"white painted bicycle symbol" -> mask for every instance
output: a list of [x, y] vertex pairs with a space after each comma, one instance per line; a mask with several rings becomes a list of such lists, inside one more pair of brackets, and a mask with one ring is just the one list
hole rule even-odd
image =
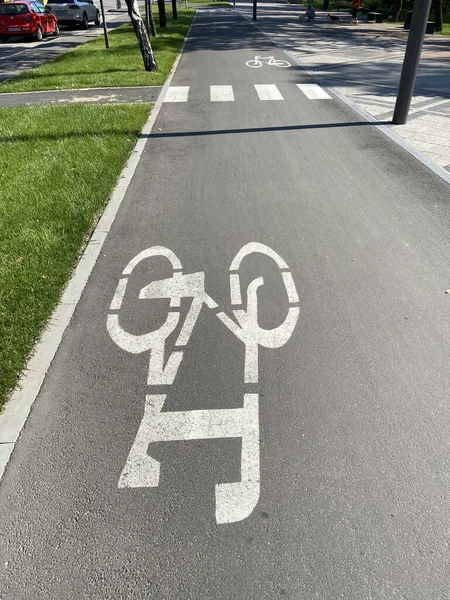
[[[180, 411], [162, 411], [167, 394], [147, 394], [143, 418], [119, 480], [119, 488], [155, 487], [159, 485], [160, 463], [147, 454], [151, 442], [201, 439], [242, 438], [241, 467], [241, 480], [237, 482], [216, 484], [216, 519], [219, 524], [239, 521], [249, 516], [258, 502], [260, 491], [259, 413], [259, 394], [253, 389], [259, 378], [259, 347], [275, 349], [284, 345], [292, 335], [299, 316], [298, 295], [289, 267], [277, 253], [264, 244], [252, 242], [241, 248], [230, 265], [230, 295], [233, 318], [224, 313], [205, 290], [205, 272], [183, 274], [181, 262], [171, 250], [162, 246], [154, 246], [141, 252], [130, 261], [123, 271], [115, 292], [107, 319], [107, 329], [113, 341], [122, 349], [132, 354], [149, 352], [148, 385], [167, 386], [173, 384], [190, 338], [203, 306], [213, 311], [219, 319], [245, 346], [244, 384], [253, 384], [252, 393], [245, 393], [242, 408]], [[157, 330], [139, 335], [128, 332], [119, 323], [119, 315], [125, 296], [129, 278], [140, 263], [154, 257], [164, 257], [171, 263], [172, 276], [166, 279], [153, 281], [141, 288], [138, 296], [140, 300], [167, 299], [169, 303], [167, 318]], [[258, 325], [258, 289], [264, 285], [264, 279], [258, 276], [249, 283], [243, 300], [239, 270], [244, 257], [254, 253], [260, 253], [272, 259], [280, 270], [288, 301], [287, 315], [279, 326], [272, 329], [264, 329]], [[181, 323], [181, 302], [183, 298], [192, 300], [183, 323]], [[178, 329], [174, 352], [166, 347], [167, 339]]]
[[262, 67], [264, 63], [270, 66], [274, 66], [284, 68], [292, 66], [288, 61], [276, 59], [274, 56], [262, 57], [264, 56], [255, 56], [255, 59], [247, 61], [246, 64], [249, 67], [254, 68], [258, 68]]

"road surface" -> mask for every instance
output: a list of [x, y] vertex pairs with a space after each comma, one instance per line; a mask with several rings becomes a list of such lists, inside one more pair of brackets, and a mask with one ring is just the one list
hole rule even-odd
[[234, 599], [372, 599], [445, 600], [449, 593], [450, 298], [448, 185], [322, 88], [296, 66], [276, 66], [287, 58], [238, 13], [205, 11], [199, 14], [141, 160], [97, 263], [0, 484], [0, 597], [9, 599], [71, 598]]

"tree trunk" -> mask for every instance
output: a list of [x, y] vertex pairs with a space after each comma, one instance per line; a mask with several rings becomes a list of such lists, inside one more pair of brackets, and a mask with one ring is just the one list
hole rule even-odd
[[176, 20], [178, 19], [177, 12], [177, 0], [172, 0], [172, 7], [173, 15], [173, 19]]
[[402, 7], [403, 0], [394, 0], [393, 5], [393, 21], [397, 23], [400, 19], [400, 18]]
[[144, 65], [146, 71], [156, 71], [158, 67], [153, 52], [147, 32], [139, 11], [137, 0], [126, 0], [127, 7], [129, 16], [131, 20], [140, 48], [143, 59]]
[[156, 26], [153, 14], [152, 7], [152, 0], [148, 0], [149, 12], [150, 28], [152, 36], [155, 37], [157, 36]]
[[442, 31], [443, 23], [443, 9], [442, 0], [434, 0], [433, 4], [434, 14], [435, 26], [435, 30], [436, 32], [440, 32]]
[[165, 1], [163, 0], [158, 0], [158, 7], [159, 15], [160, 27], [165, 29], [166, 25], [166, 20]]

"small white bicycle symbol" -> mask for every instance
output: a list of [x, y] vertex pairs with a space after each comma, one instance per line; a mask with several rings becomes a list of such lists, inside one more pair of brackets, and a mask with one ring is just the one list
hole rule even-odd
[[291, 66], [289, 62], [287, 61], [275, 59], [275, 56], [262, 57], [264, 56], [255, 56], [255, 60], [250, 60], [246, 62], [246, 66], [253, 68], [259, 68], [263, 66], [263, 62], [270, 66], [273, 66], [285, 68]]

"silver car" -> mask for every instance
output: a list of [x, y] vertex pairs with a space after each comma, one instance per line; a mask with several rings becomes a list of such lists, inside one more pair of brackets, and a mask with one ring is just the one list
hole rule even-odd
[[75, 0], [71, 1], [63, 0], [49, 0], [46, 6], [50, 8], [57, 18], [60, 25], [81, 25], [82, 29], [87, 29], [90, 22], [94, 22], [95, 25], [100, 25], [100, 9], [95, 5], [93, 0]]

